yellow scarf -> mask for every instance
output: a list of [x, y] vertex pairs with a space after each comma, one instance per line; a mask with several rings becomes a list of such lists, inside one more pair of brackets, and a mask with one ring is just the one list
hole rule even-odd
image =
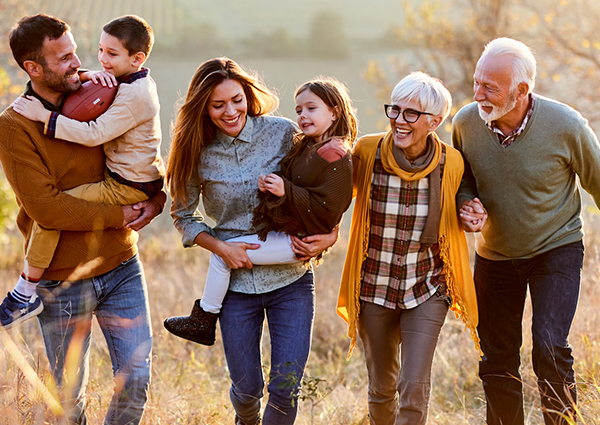
[[[426, 177], [437, 165], [441, 159], [442, 143], [436, 134], [432, 133], [436, 144], [434, 158], [424, 170], [414, 173], [404, 171], [395, 162], [393, 155], [393, 141], [391, 132], [384, 134], [366, 135], [358, 141], [353, 151], [353, 183], [356, 199], [353, 212], [347, 253], [343, 270], [337, 306], [337, 314], [348, 323], [348, 335], [351, 340], [348, 356], [349, 359], [357, 342], [357, 323], [360, 312], [361, 274], [362, 263], [367, 254], [369, 238], [369, 206], [371, 182], [375, 158], [379, 141], [384, 137], [381, 147], [381, 159], [386, 171], [395, 173], [404, 180], [411, 181]], [[443, 272], [445, 276], [449, 294], [454, 301], [450, 308], [458, 317], [460, 316], [468, 329], [477, 349], [481, 355], [476, 329], [478, 322], [478, 315], [474, 284], [470, 268], [466, 238], [458, 219], [455, 200], [464, 169], [464, 164], [461, 154], [450, 146], [446, 145], [446, 158], [441, 187], [441, 212], [438, 242], [440, 250], [440, 257], [444, 264]]]

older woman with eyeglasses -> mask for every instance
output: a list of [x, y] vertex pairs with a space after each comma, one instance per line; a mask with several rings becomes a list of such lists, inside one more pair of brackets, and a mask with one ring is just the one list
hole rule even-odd
[[458, 221], [455, 199], [464, 169], [463, 159], [458, 151], [440, 141], [435, 131], [449, 115], [452, 97], [441, 81], [421, 72], [415, 72], [402, 79], [393, 90], [390, 104], [383, 106], [391, 128], [387, 133], [363, 136], [357, 143], [353, 152], [355, 206], [353, 212], [349, 243], [338, 300], [338, 313], [348, 324], [351, 341], [349, 357], [356, 344], [357, 333], [363, 342], [369, 379], [368, 397], [370, 422], [377, 425], [426, 424], [429, 404], [432, 361], [440, 332], [449, 308], [462, 318], [478, 348], [476, 329], [478, 317], [473, 281], [470, 269], [466, 239]]

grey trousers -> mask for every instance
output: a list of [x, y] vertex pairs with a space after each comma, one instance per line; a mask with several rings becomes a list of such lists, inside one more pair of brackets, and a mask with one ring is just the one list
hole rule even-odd
[[365, 302], [361, 310], [358, 326], [359, 335], [364, 345], [369, 384], [368, 395], [369, 416], [371, 425], [425, 425], [427, 421], [428, 409], [431, 387], [431, 370], [433, 358], [439, 335], [448, 310], [448, 304], [435, 293], [430, 299], [415, 308], [406, 310], [398, 309], [393, 310], [371, 303]]

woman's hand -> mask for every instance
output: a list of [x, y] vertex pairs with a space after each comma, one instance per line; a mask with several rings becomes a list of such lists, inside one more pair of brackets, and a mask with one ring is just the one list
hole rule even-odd
[[215, 254], [219, 255], [230, 269], [246, 268], [250, 269], [252, 268], [252, 264], [246, 252], [247, 249], [257, 249], [261, 246], [258, 244], [251, 244], [243, 242], [227, 242], [225, 241], [220, 244], [219, 252], [215, 252]]
[[463, 229], [467, 232], [478, 232], [482, 230], [487, 220], [488, 216], [487, 212], [478, 198], [474, 198], [473, 200], [466, 201], [462, 203], [459, 209], [459, 216]]
[[285, 189], [283, 179], [279, 176], [273, 173], [266, 175], [261, 175], [258, 180], [258, 188], [263, 192], [270, 192], [275, 195], [282, 198], [285, 194]]
[[292, 250], [296, 255], [297, 259], [303, 261], [308, 260], [316, 256], [333, 246], [338, 239], [339, 231], [339, 223], [330, 233], [308, 236], [301, 239], [295, 236], [291, 236], [292, 244]]
[[114, 75], [106, 71], [87, 71], [80, 76], [80, 78], [83, 76], [82, 81], [91, 80], [95, 84], [101, 84], [104, 86], [112, 87], [118, 85], [116, 78]]
[[14, 111], [33, 121], [43, 122], [47, 121], [50, 115], [50, 111], [47, 110], [38, 99], [32, 96], [27, 96], [25, 97], [20, 97], [15, 100], [12, 105]]

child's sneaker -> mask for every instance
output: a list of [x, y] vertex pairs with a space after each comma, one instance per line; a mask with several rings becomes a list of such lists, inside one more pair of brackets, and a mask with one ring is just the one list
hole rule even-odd
[[16, 301], [9, 293], [4, 299], [0, 307], [0, 319], [1, 325], [0, 330], [7, 330], [20, 323], [36, 316], [43, 311], [43, 305], [41, 299], [35, 295], [33, 296], [31, 301], [27, 303], [21, 303]]
[[220, 315], [204, 311], [200, 305], [200, 300], [197, 299], [189, 316], [172, 317], [165, 319], [164, 326], [167, 330], [176, 336], [202, 344], [210, 346], [214, 344], [216, 337], [216, 321]]

